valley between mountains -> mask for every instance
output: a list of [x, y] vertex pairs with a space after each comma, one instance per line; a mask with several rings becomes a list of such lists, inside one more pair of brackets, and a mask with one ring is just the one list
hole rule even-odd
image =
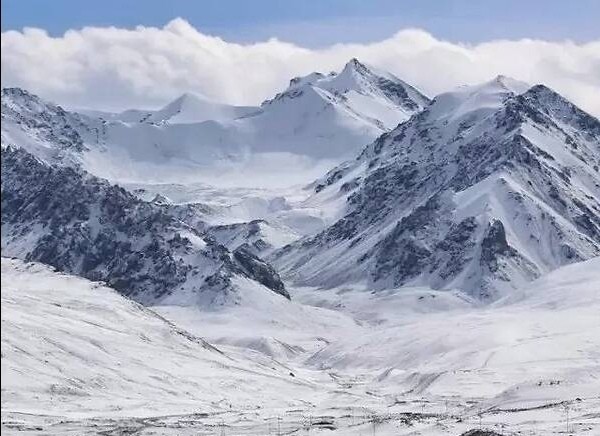
[[226, 105], [189, 93], [156, 110], [133, 109], [117, 113], [63, 107], [18, 87], [2, 89], [2, 434], [207, 435], [329, 434], [334, 435], [507, 435], [598, 434], [600, 426], [600, 121], [543, 84], [527, 84], [504, 76], [429, 97], [394, 75], [352, 59], [339, 71], [292, 78], [288, 87], [256, 107]]

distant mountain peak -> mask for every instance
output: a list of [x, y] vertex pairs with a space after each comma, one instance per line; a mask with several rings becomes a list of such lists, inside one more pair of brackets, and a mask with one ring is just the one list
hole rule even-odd
[[367, 95], [374, 95], [384, 99], [401, 108], [406, 111], [417, 112], [430, 102], [429, 98], [424, 95], [416, 89], [389, 72], [377, 68], [363, 63], [353, 57], [345, 66], [339, 74], [324, 79], [322, 87], [332, 92], [337, 93], [345, 94], [353, 91], [360, 94]]
[[440, 96], [449, 95], [453, 94], [466, 96], [487, 94], [508, 95], [515, 95], [524, 93], [532, 86], [527, 83], [510, 77], [505, 75], [497, 75], [492, 79], [485, 82], [473, 85], [464, 85], [460, 86], [454, 90], [440, 94]]
[[249, 114], [258, 110], [256, 107], [247, 107], [230, 105], [216, 102], [202, 94], [191, 92], [185, 92], [167, 105], [144, 118], [145, 121], [154, 122], [162, 122], [167, 121], [173, 123], [197, 123], [205, 121], [226, 121], [235, 119]]
[[351, 58], [344, 66], [340, 73], [330, 79], [333, 81], [338, 81], [355, 80], [357, 77], [363, 80], [371, 81], [375, 80], [379, 77], [389, 76], [389, 73], [381, 71], [375, 72], [373, 68], [361, 63], [357, 58]]
[[492, 112], [500, 108], [509, 99], [517, 95], [525, 93], [531, 86], [527, 83], [513, 79], [507, 76], [499, 75], [492, 79], [481, 84], [461, 86], [454, 90], [440, 94], [434, 98], [432, 104], [428, 109], [434, 118], [445, 119], [449, 121], [461, 122], [477, 113], [488, 112]]
[[501, 84], [505, 86], [507, 86], [512, 82], [516, 80], [508, 76], [502, 74], [498, 74], [493, 80], [492, 78], [492, 82], [495, 82]]
[[35, 96], [24, 89], [17, 87], [4, 87], [1, 92], [2, 96], [22, 96], [35, 97]]
[[516, 94], [520, 94], [527, 91], [531, 86], [527, 83], [523, 81], [518, 80], [505, 75], [497, 75], [492, 81], [488, 82], [494, 85], [502, 87], [508, 91]]
[[390, 73], [364, 64], [355, 58], [351, 58], [339, 73], [333, 72], [327, 75], [317, 72], [291, 79], [288, 88], [271, 99], [264, 101], [260, 107], [281, 107], [280, 104], [286, 105], [292, 100], [296, 102], [301, 101], [310, 106], [321, 112], [323, 103], [326, 107], [332, 107], [336, 110], [353, 119], [359, 119], [371, 129], [381, 132], [393, 128], [429, 103], [429, 99], [417, 90]]
[[41, 99], [36, 95], [22, 88], [16, 87], [10, 87], [8, 88], [2, 88], [1, 97], [2, 95], [2, 104], [3, 108], [9, 104], [17, 104], [19, 105], [24, 104], [26, 105], [31, 104], [35, 104], [36, 107], [42, 106], [55, 107], [60, 107], [47, 102], [46, 102]]
[[180, 103], [184, 103], [190, 101], [211, 101], [206, 96], [199, 94], [195, 92], [188, 91], [183, 93], [170, 104], [172, 104], [176, 102]]
[[299, 87], [306, 84], [311, 84], [327, 76], [319, 72], [314, 72], [304, 76], [298, 76], [291, 79], [289, 83], [289, 88], [294, 88]]
[[354, 58], [350, 59], [345, 65], [343, 71], [350, 70], [356, 71], [362, 73], [370, 72], [370, 68], [366, 65], [358, 60], [358, 59], [354, 57]]

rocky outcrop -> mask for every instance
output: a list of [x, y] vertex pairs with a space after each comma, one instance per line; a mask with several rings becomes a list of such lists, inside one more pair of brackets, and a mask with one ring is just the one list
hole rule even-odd
[[263, 285], [289, 299], [290, 299], [290, 294], [286, 291], [285, 286], [276, 270], [270, 265], [252, 253], [251, 249], [246, 243], [233, 251], [233, 256], [246, 274]]
[[106, 282], [120, 292], [145, 304], [151, 304], [168, 299], [177, 303], [182, 297], [193, 303], [193, 299], [226, 302], [222, 293], [229, 293], [235, 302], [236, 290], [232, 288], [232, 277], [242, 276], [258, 282], [273, 291], [289, 298], [280, 279], [269, 265], [244, 250], [235, 255], [199, 230], [200, 226], [192, 227], [174, 216], [169, 204], [142, 201], [124, 189], [72, 167], [49, 165], [22, 149], [3, 147], [2, 155], [2, 254], [45, 263], [63, 271]]

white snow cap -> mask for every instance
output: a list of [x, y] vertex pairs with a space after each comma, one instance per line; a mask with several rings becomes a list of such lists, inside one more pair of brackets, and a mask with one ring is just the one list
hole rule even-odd
[[455, 120], [473, 112], [495, 110], [499, 108], [507, 98], [524, 93], [532, 86], [530, 84], [502, 75], [498, 75], [492, 80], [476, 85], [468, 85], [462, 86], [453, 91], [441, 94], [435, 98], [431, 107], [431, 113], [441, 119], [446, 118]]

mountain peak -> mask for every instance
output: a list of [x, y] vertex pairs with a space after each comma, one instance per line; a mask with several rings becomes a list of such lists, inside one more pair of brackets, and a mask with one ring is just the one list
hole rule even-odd
[[[22, 88], [16, 87], [11, 87], [7, 88], [2, 88], [2, 117], [11, 116], [16, 116], [20, 119], [25, 111], [32, 116], [39, 116], [39, 114], [46, 112], [53, 116], [64, 117], [68, 113], [60, 105], [56, 104]], [[35, 119], [32, 124], [36, 124]]]
[[7, 105], [8, 101], [12, 101], [16, 104], [23, 104], [21, 102], [30, 102], [36, 104], [40, 104], [42, 101], [38, 96], [24, 89], [17, 87], [10, 87], [8, 88], [2, 88], [1, 97], [2, 95], [2, 103], [3, 107]]
[[476, 112], [485, 112], [494, 111], [500, 108], [507, 99], [524, 93], [530, 88], [529, 84], [511, 78], [503, 75], [499, 75], [492, 79], [483, 83], [475, 85], [464, 85], [453, 91], [447, 92], [436, 96], [430, 109], [430, 113], [435, 117], [440, 119], [459, 120]]
[[[572, 104], [563, 96], [551, 88], [545, 85], [541, 84], [536, 84], [528, 89], [523, 95], [529, 97], [542, 98], [546, 99], [559, 100]], [[582, 109], [576, 108], [580, 111]]]
[[257, 108], [251, 107], [234, 106], [216, 102], [210, 99], [204, 95], [193, 92], [185, 92], [176, 99], [171, 102], [145, 119], [152, 122], [157, 122], [168, 121], [171, 123], [197, 123], [211, 120], [219, 122], [235, 119], [256, 111]]
[[187, 91], [182, 94], [170, 103], [169, 105], [182, 105], [191, 102], [196, 102], [200, 101], [205, 102], [211, 101], [209, 99], [202, 95], [193, 92]]
[[496, 87], [500, 87], [506, 90], [515, 94], [520, 94], [526, 91], [532, 86], [527, 83], [501, 74], [485, 84], [486, 85]]
[[305, 76], [296, 76], [290, 80], [288, 89], [297, 88], [302, 86], [306, 84], [312, 84], [317, 81], [325, 77], [325, 75], [319, 72], [313, 72]]
[[372, 73], [369, 67], [362, 63], [356, 58], [351, 58], [345, 65], [340, 75], [351, 72], [356, 72], [362, 75]]
[[501, 84], [506, 83], [504, 82], [511, 80], [515, 80], [507, 76], [502, 74], [498, 74], [493, 80], [494, 81]]
[[34, 95], [21, 88], [17, 87], [5, 87], [4, 89], [3, 87], [1, 93], [3, 97], [6, 96], [28, 96], [32, 97]]
[[347, 64], [355, 68], [366, 68], [366, 66], [362, 63], [355, 57], [354, 57], [348, 61]]

